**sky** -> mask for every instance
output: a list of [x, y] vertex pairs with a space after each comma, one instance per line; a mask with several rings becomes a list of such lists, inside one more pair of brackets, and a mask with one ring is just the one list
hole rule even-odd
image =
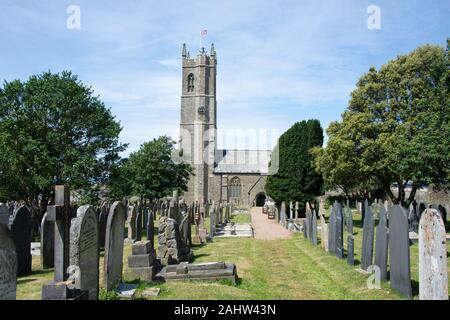
[[[162, 135], [170, 135], [177, 142], [180, 116], [181, 72], [181, 49], [184, 42], [193, 57], [198, 53], [202, 43], [207, 51], [214, 42], [218, 61], [217, 90], [219, 141], [219, 148], [273, 149], [279, 135], [298, 121], [318, 118], [325, 130], [331, 121], [339, 120], [358, 79], [373, 66], [378, 67], [401, 54], [405, 54], [424, 44], [434, 44], [445, 46], [446, 38], [450, 36], [450, 0], [416, 1], [343, 0], [314, 1], [248, 0], [166, 1], [58, 0], [0, 0], [0, 80], [26, 79], [32, 75], [47, 71], [58, 72], [70, 69], [84, 83], [92, 87], [122, 126], [121, 141], [130, 144], [123, 156], [138, 149], [142, 143]], [[223, 138], [223, 134], [242, 135], [242, 129], [250, 136], [265, 135], [267, 139], [246, 140]], [[373, 4], [379, 9], [379, 19], [374, 15]], [[207, 35], [201, 39], [201, 30], [207, 30]]]

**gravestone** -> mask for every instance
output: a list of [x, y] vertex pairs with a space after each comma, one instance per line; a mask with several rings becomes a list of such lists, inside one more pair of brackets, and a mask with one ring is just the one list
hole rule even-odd
[[142, 231], [143, 217], [143, 213], [142, 206], [139, 206], [137, 210], [136, 223], [136, 236], [135, 240], [137, 241], [141, 241], [142, 239]]
[[441, 205], [438, 206], [439, 213], [440, 213], [444, 223], [445, 224], [447, 220], [447, 211], [445, 207]]
[[412, 232], [418, 233], [419, 223], [419, 216], [417, 213], [417, 204], [415, 200], [411, 203], [411, 205], [410, 212], [408, 217], [409, 223], [409, 231]]
[[348, 235], [347, 240], [347, 261], [348, 265], [354, 265], [354, 240], [353, 235]]
[[321, 232], [321, 245], [323, 249], [327, 252], [328, 252], [328, 226], [325, 221], [325, 219], [323, 213], [324, 213], [323, 211], [321, 215], [320, 213]]
[[2, 224], [8, 228], [9, 228], [10, 210], [9, 212], [8, 205], [7, 207], [4, 203], [0, 203], [0, 224]]
[[10, 226], [11, 236], [16, 248], [18, 268], [17, 273], [18, 276], [23, 276], [31, 274], [32, 268], [31, 245], [31, 241], [32, 223], [31, 216], [30, 212], [27, 207], [21, 206], [16, 210], [11, 218], [11, 222]]
[[317, 245], [318, 241], [317, 236], [317, 219], [316, 215], [315, 210], [313, 210], [311, 215], [312, 217], [311, 237], [311, 241], [313, 245]]
[[448, 279], [447, 256], [446, 232], [443, 220], [437, 210], [431, 209], [426, 209], [422, 214], [419, 229], [419, 296], [420, 300], [448, 300]]
[[307, 221], [308, 220], [304, 219], [302, 224], [303, 228], [303, 235], [306, 240], [307, 238]]
[[147, 229], [148, 219], [148, 209], [147, 207], [143, 207], [142, 211], [143, 213], [142, 212], [143, 217], [142, 215], [143, 221], [142, 221], [143, 223], [142, 224], [143, 228]]
[[48, 213], [45, 213], [42, 219], [41, 223], [40, 238], [40, 242], [41, 246], [40, 251], [41, 264], [43, 269], [53, 268], [54, 266], [54, 222], [48, 221]]
[[181, 244], [181, 240], [178, 223], [174, 219], [166, 217], [162, 217], [160, 220], [158, 232], [158, 257], [161, 261], [161, 265], [177, 264], [183, 261], [188, 261], [192, 259], [192, 252], [187, 252], [183, 251]]
[[328, 241], [328, 252], [332, 253], [336, 253], [336, 215], [335, 208], [333, 205], [330, 210], [330, 214], [329, 223], [328, 228], [329, 226]]
[[79, 290], [88, 292], [88, 300], [97, 300], [99, 289], [99, 247], [98, 220], [93, 207], [89, 205], [85, 205], [77, 209], [77, 217], [71, 220], [70, 235], [70, 268], [75, 271], [75, 282], [74, 287]]
[[369, 207], [367, 199], [363, 206], [363, 211], [365, 212], [365, 216], [363, 224], [363, 237], [362, 248], [361, 265], [361, 269], [365, 270], [372, 265], [373, 259], [373, 253], [374, 231], [374, 221], [371, 208]]
[[210, 240], [212, 240], [214, 236], [215, 230], [215, 209], [216, 208], [212, 207], [210, 209], [210, 232], [209, 236]]
[[388, 249], [388, 237], [389, 233], [388, 232], [386, 214], [384, 206], [380, 206], [379, 218], [379, 222], [376, 228], [376, 233], [375, 256], [375, 263], [380, 269], [380, 274], [381, 280], [387, 281], [387, 271]]
[[127, 227], [128, 229], [128, 238], [130, 242], [132, 242], [136, 240], [136, 229], [137, 211], [137, 207], [135, 206], [130, 206], [128, 209]]
[[104, 286], [107, 291], [114, 290], [121, 281], [122, 277], [124, 239], [125, 217], [125, 208], [122, 202], [116, 200], [111, 207], [108, 216], [106, 231], [106, 235], [104, 259]]
[[307, 203], [306, 216], [306, 235], [307, 239], [311, 241], [311, 234], [312, 218], [311, 209], [310, 211], [309, 207]]
[[286, 214], [286, 207], [284, 202], [282, 202], [280, 212], [280, 221], [283, 227], [285, 227], [287, 226], [286, 219], [287, 219]]
[[427, 205], [423, 202], [422, 201], [419, 205], [419, 208], [417, 212], [418, 218], [420, 222], [420, 220], [421, 216], [423, 212], [424, 212], [427, 207]]
[[347, 203], [347, 205], [345, 208], [346, 225], [347, 231], [349, 234], [353, 235], [353, 222], [352, 211], [349, 205]]
[[406, 213], [402, 207], [398, 205], [395, 205], [390, 208], [389, 217], [389, 234], [390, 282], [391, 288], [409, 298], [412, 298], [412, 293], [410, 269], [410, 260], [408, 222]]
[[109, 205], [105, 202], [101, 207], [99, 216], [98, 221], [99, 219], [99, 244], [101, 248], [104, 248], [105, 244], [105, 240], [106, 228], [107, 221], [109, 209]]
[[336, 218], [335, 237], [336, 255], [339, 259], [343, 259], [344, 258], [344, 254], [343, 239], [344, 238], [343, 231], [344, 231], [343, 227], [344, 219], [342, 207], [340, 203], [336, 202], [335, 201], [336, 213]]
[[7, 228], [4, 224], [0, 224], [0, 300], [16, 300], [16, 290], [17, 284], [16, 280], [17, 276], [17, 256], [14, 243]]
[[154, 214], [153, 210], [150, 210], [148, 213], [147, 225], [146, 226], [146, 233], [147, 241], [148, 239], [151, 243], [151, 247], [154, 248]]
[[299, 203], [297, 200], [295, 203], [295, 206], [294, 219], [298, 219], [299, 217]]

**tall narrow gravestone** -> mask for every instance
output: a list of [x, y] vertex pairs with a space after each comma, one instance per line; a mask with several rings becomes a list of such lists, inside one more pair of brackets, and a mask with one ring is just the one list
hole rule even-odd
[[136, 227], [135, 225], [136, 231], [136, 241], [141, 241], [142, 237], [142, 231], [143, 215], [143, 211], [141, 206], [139, 206], [137, 211], [136, 222]]
[[215, 209], [216, 208], [212, 207], [210, 209], [210, 231], [209, 236], [210, 240], [212, 240], [214, 236], [215, 232]]
[[1, 203], [0, 204], [0, 224], [2, 224], [8, 228], [9, 227], [9, 223], [10, 213], [8, 208], [5, 204]]
[[105, 202], [101, 207], [100, 212], [99, 219], [99, 239], [100, 243], [99, 244], [101, 248], [104, 248], [105, 244], [105, 240], [106, 226], [108, 215], [109, 209], [109, 205]]
[[412, 293], [410, 269], [409, 233], [408, 230], [408, 219], [406, 213], [402, 207], [398, 205], [396, 205], [390, 208], [389, 217], [389, 234], [390, 268], [390, 282], [391, 288], [409, 298], [412, 298]]
[[18, 267], [17, 275], [22, 276], [31, 274], [32, 263], [31, 254], [31, 236], [32, 224], [31, 215], [29, 211], [24, 205], [16, 209], [12, 217], [10, 226], [11, 236], [16, 248], [17, 255]]
[[127, 227], [128, 229], [128, 240], [130, 240], [132, 242], [136, 240], [136, 226], [137, 210], [136, 206], [130, 206], [128, 209]]
[[353, 218], [351, 209], [349, 205], [347, 203], [347, 206], [345, 208], [345, 214], [346, 224], [347, 232], [352, 235], [353, 235]]
[[89, 205], [84, 205], [77, 210], [77, 217], [71, 220], [70, 237], [70, 264], [69, 269], [71, 269], [74, 275], [75, 284], [74, 285], [75, 289], [88, 292], [88, 300], [97, 300], [99, 288], [99, 253], [98, 220], [93, 207]]
[[318, 241], [317, 232], [317, 219], [315, 210], [313, 210], [311, 214], [312, 215], [312, 219], [311, 236], [311, 241], [313, 245], [317, 245]]
[[363, 205], [363, 212], [365, 213], [363, 225], [363, 235], [362, 250], [361, 265], [361, 269], [366, 270], [372, 264], [373, 258], [373, 253], [374, 231], [374, 222], [373, 218], [372, 211], [368, 204], [367, 199]]
[[113, 203], [109, 213], [106, 230], [105, 252], [104, 257], [104, 285], [106, 290], [108, 291], [116, 289], [121, 280], [122, 276], [124, 239], [125, 217], [125, 208], [122, 202], [117, 201]]
[[9, 231], [5, 225], [0, 224], [0, 300], [16, 300], [16, 292], [17, 258], [14, 242], [11, 239]]
[[148, 239], [151, 243], [152, 248], [154, 248], [154, 214], [153, 210], [149, 210], [148, 215], [147, 223], [146, 228], [146, 233], [147, 241]]
[[422, 214], [419, 226], [419, 296], [421, 300], [448, 300], [448, 281], [447, 254], [446, 233], [444, 224], [440, 214], [435, 209], [426, 209]]
[[387, 270], [388, 248], [388, 234], [386, 214], [384, 206], [380, 206], [379, 217], [379, 222], [376, 228], [376, 233], [375, 256], [375, 263], [380, 269], [380, 274], [381, 280], [387, 280]]
[[41, 264], [43, 269], [53, 268], [54, 266], [54, 223], [48, 220], [48, 213], [45, 213], [42, 219], [41, 223], [40, 238], [41, 236], [40, 242], [41, 246], [40, 251]]
[[329, 230], [328, 239], [328, 252], [333, 253], [335, 254], [336, 250], [336, 216], [335, 207], [333, 206], [332, 205], [331, 209], [329, 221], [329, 227], [328, 232]]
[[343, 239], [344, 238], [343, 233], [344, 229], [343, 228], [344, 219], [343, 212], [341, 204], [336, 202], [335, 204], [336, 210], [336, 217], [335, 238], [335, 243], [336, 249], [335, 253], [336, 255], [339, 259], [343, 259], [344, 258], [344, 254]]
[[324, 209], [322, 212], [322, 214], [320, 214], [321, 232], [321, 245], [323, 249], [327, 252], [328, 252], [328, 226], [325, 221], [324, 213]]

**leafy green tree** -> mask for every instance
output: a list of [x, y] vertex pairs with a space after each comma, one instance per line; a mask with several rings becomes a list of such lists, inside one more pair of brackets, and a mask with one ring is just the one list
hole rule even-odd
[[23, 200], [43, 213], [52, 200], [55, 184], [67, 184], [82, 196], [92, 197], [98, 193], [100, 186], [107, 182], [110, 170], [114, 167], [119, 159], [119, 153], [125, 148], [118, 139], [121, 128], [104, 104], [93, 92], [91, 88], [84, 85], [70, 71], [54, 74], [48, 72], [30, 77], [25, 83], [19, 80], [5, 82], [0, 91], [0, 196], [5, 200]]
[[322, 192], [323, 181], [321, 176], [315, 172], [313, 164], [313, 157], [310, 151], [313, 147], [322, 146], [323, 142], [323, 130], [318, 120], [309, 120], [295, 123], [293, 126], [280, 136], [276, 149], [278, 150], [278, 159], [272, 159], [278, 162], [278, 172], [274, 175], [268, 176], [266, 183], [266, 191], [270, 197], [274, 199], [277, 203], [293, 201], [298, 201], [302, 209], [306, 203], [311, 201]]
[[[380, 186], [394, 203], [408, 206], [412, 202], [419, 187], [432, 184], [438, 185], [447, 184], [450, 180], [450, 97], [449, 93], [450, 83], [450, 68], [449, 51], [439, 46], [426, 45], [418, 48], [409, 54], [400, 56], [384, 65], [378, 70], [372, 68], [358, 81], [356, 89], [352, 92], [349, 106], [342, 116], [342, 121], [332, 123], [327, 131], [329, 138], [326, 148], [322, 150], [314, 149], [317, 171], [323, 174], [327, 187], [341, 187], [345, 190], [366, 190]], [[411, 191], [407, 197], [406, 189], [408, 184], [412, 184]], [[392, 185], [396, 186], [396, 193], [391, 190]]]
[[175, 151], [174, 144], [170, 137], [163, 136], [148, 142], [142, 144], [139, 150], [131, 154], [122, 171], [122, 178], [124, 173], [127, 174], [131, 183], [131, 191], [132, 195], [139, 196], [150, 200], [164, 197], [170, 195], [173, 190], [177, 190], [181, 193], [187, 190], [187, 183], [192, 170], [189, 164], [183, 163], [176, 164], [172, 159], [172, 155]]

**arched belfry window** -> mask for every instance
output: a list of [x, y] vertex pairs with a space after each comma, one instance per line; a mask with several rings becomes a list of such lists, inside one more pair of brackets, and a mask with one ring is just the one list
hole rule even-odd
[[188, 75], [187, 84], [187, 91], [189, 92], [193, 92], [194, 90], [194, 76], [192, 73]]
[[230, 191], [229, 193], [231, 198], [240, 198], [241, 196], [241, 182], [239, 177], [233, 177], [230, 181], [229, 187]]

